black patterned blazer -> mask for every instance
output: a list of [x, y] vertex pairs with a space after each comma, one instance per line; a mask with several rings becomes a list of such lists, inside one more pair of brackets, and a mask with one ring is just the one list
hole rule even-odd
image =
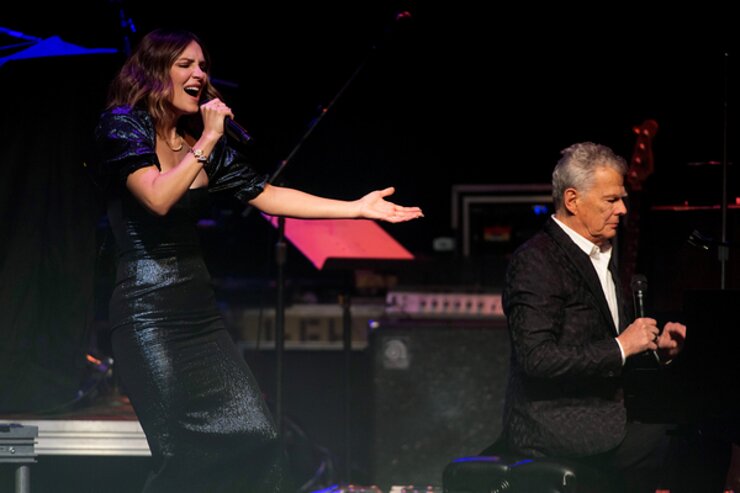
[[[511, 364], [506, 397], [502, 438], [508, 449], [533, 456], [579, 457], [607, 451], [620, 443], [625, 434], [626, 414], [623, 402], [621, 353], [615, 338], [618, 334], [595, 270], [589, 258], [550, 217], [542, 230], [520, 247], [511, 257], [507, 271], [503, 302], [512, 344]], [[610, 269], [614, 277], [620, 309], [620, 325], [626, 327], [621, 288], [615, 271], [613, 254]]]

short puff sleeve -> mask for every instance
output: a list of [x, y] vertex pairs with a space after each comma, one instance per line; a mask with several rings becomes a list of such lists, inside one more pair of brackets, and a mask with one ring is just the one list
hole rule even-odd
[[125, 106], [121, 106], [105, 111], [101, 116], [95, 130], [96, 155], [100, 174], [108, 182], [113, 181], [117, 184], [125, 183], [128, 175], [140, 168], [155, 165], [160, 168], [155, 149], [155, 138], [156, 134], [152, 120], [146, 111], [132, 108]]
[[255, 170], [249, 163], [247, 158], [243, 153], [228, 145], [227, 139], [222, 137], [214, 149], [205, 167], [209, 180], [209, 192], [229, 191], [240, 201], [245, 204], [262, 192], [268, 182], [269, 176]]

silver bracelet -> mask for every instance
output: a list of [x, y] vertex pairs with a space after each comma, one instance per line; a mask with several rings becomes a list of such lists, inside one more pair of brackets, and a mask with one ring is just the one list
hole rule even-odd
[[191, 148], [189, 152], [193, 154], [193, 155], [199, 163], [205, 164], [208, 160], [208, 156], [204, 154], [204, 150]]

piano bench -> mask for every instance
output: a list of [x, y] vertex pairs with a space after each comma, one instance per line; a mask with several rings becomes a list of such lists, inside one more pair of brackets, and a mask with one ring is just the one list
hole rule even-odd
[[488, 456], [475, 456], [458, 458], [447, 465], [443, 472], [443, 493], [604, 493], [605, 489], [596, 471], [589, 467], [569, 461], [549, 458], [540, 458], [534, 459], [508, 453]]

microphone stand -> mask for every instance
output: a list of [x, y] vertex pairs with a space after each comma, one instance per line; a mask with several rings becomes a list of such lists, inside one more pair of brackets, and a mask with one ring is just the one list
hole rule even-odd
[[[275, 260], [277, 268], [276, 291], [275, 338], [276, 364], [276, 390], [275, 417], [278, 428], [278, 433], [282, 441], [284, 434], [284, 412], [283, 405], [284, 371], [285, 323], [285, 267], [287, 260], [287, 245], [285, 237], [285, 217], [279, 216], [277, 230], [278, 236], [275, 246]], [[355, 71], [341, 88], [328, 105], [320, 109], [319, 116], [313, 119], [299, 141], [286, 158], [281, 161], [279, 166], [267, 182], [271, 184], [277, 184], [280, 177], [288, 165], [321, 121], [357, 76], [366, 62], [365, 60]], [[345, 479], [349, 482], [349, 474], [347, 470]], [[345, 380], [348, 380], [348, 374], [345, 370]], [[349, 383], [345, 383], [345, 389], [349, 388]], [[349, 412], [345, 408], [345, 413]]]
[[[277, 238], [275, 248], [275, 254], [277, 269], [275, 332], [276, 370], [276, 392], [275, 415], [281, 445], [284, 449], [284, 422], [283, 398], [284, 376], [283, 372], [285, 327], [285, 270], [287, 246], [285, 238], [285, 217], [278, 217]], [[351, 472], [351, 398], [351, 326], [348, 321], [349, 307], [349, 295], [344, 295], [340, 299], [344, 317], [343, 327], [344, 375], [345, 404], [344, 409], [344, 455], [345, 461], [343, 479], [346, 484], [350, 484]], [[319, 109], [319, 115], [310, 122], [306, 131], [288, 155], [280, 163], [277, 169], [268, 180], [269, 184], [282, 184], [279, 179], [288, 165], [319, 124], [362, 71], [378, 48], [378, 43], [371, 45], [369, 52], [327, 105]], [[412, 17], [409, 12], [401, 12], [394, 15], [393, 22], [398, 22]], [[246, 218], [252, 206], [248, 206], [241, 215]], [[391, 31], [387, 28], [386, 33]]]
[[726, 290], [726, 268], [729, 257], [729, 247], [727, 241], [727, 225], [728, 205], [727, 201], [728, 175], [727, 137], [728, 125], [728, 61], [729, 55], [726, 51], [724, 54], [724, 70], [725, 74], [723, 114], [723, 142], [721, 192], [721, 237], [718, 249], [718, 259], [720, 263], [720, 290]]
[[717, 248], [717, 258], [720, 263], [720, 291], [726, 290], [726, 277], [727, 263], [729, 259], [730, 249], [734, 245], [729, 242], [727, 236], [727, 222], [729, 205], [728, 202], [728, 153], [727, 149], [728, 145], [728, 112], [729, 114], [728, 93], [729, 78], [728, 64], [729, 54], [725, 51], [724, 59], [723, 112], [722, 145], [722, 159], [720, 205], [721, 221], [720, 230], [720, 239], [718, 240], [702, 235], [698, 230], [694, 230], [689, 236], [688, 243], [702, 249], [708, 250], [710, 246]]

